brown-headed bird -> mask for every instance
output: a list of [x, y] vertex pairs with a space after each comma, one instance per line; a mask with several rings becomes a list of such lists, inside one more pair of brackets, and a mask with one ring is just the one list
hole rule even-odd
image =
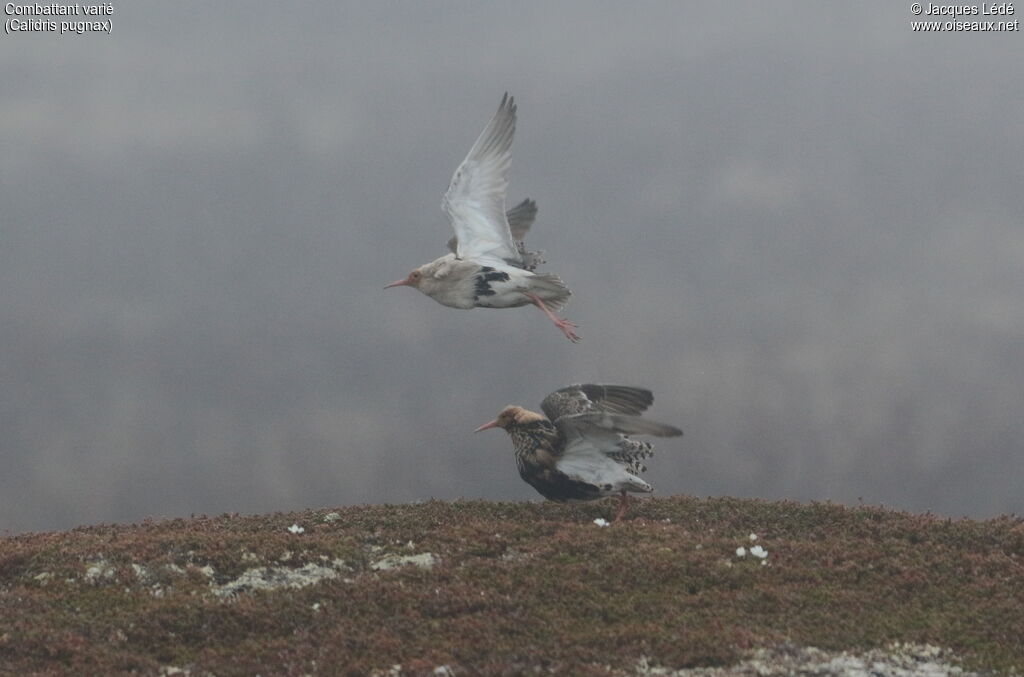
[[654, 454], [650, 443], [633, 439], [629, 435], [678, 436], [683, 432], [675, 427], [641, 418], [641, 414], [653, 403], [653, 395], [649, 390], [625, 386], [585, 384], [565, 387], [548, 395], [541, 404], [543, 415], [512, 405], [502, 410], [496, 419], [477, 428], [476, 432], [493, 428], [503, 428], [511, 436], [520, 477], [547, 499], [560, 502], [585, 501], [619, 494], [619, 505], [614, 518], [617, 522], [625, 513], [628, 503], [628, 493], [649, 493], [654, 489], [638, 475], [646, 470], [642, 460]]
[[444, 305], [460, 309], [481, 308], [507, 308], [533, 304], [543, 311], [565, 336], [574, 342], [579, 340], [574, 324], [554, 314], [569, 300], [571, 292], [557, 275], [533, 272], [542, 261], [539, 252], [526, 251], [523, 238], [533, 221], [537, 210], [534, 201], [526, 200], [506, 212], [505, 204], [517, 108], [512, 97], [505, 93], [498, 109], [454, 174], [442, 203], [442, 208], [448, 216], [455, 234], [448, 244], [451, 252], [412, 271], [408, 276], [384, 287], [407, 286], [415, 288]]

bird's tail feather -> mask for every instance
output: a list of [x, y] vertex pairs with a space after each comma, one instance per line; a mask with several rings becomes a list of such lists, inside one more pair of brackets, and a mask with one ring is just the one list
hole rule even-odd
[[549, 273], [534, 274], [530, 279], [530, 291], [536, 294], [553, 310], [559, 310], [566, 305], [572, 293], [557, 275]]

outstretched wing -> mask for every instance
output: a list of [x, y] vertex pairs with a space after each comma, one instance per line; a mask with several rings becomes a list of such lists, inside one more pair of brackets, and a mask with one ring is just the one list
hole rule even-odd
[[506, 212], [506, 217], [512, 238], [515, 242], [522, 242], [535, 220], [538, 210], [536, 202], [531, 199], [527, 198]]
[[649, 390], [626, 386], [610, 385], [584, 384], [564, 387], [548, 395], [541, 404], [542, 410], [550, 420], [555, 421], [563, 416], [585, 413], [602, 412], [638, 416], [653, 403], [653, 395]]
[[636, 475], [646, 470], [641, 460], [653, 455], [653, 450], [649, 443], [628, 438], [629, 433], [668, 437], [682, 435], [681, 431], [673, 426], [643, 419], [636, 415], [609, 413], [605, 410], [560, 416], [555, 424], [565, 439], [563, 452], [556, 462], [557, 469], [574, 478], [594, 484], [606, 491], [652, 491], [651, 487]]
[[619, 440], [625, 435], [648, 435], [662, 437], [681, 436], [683, 432], [674, 426], [645, 419], [638, 416], [600, 412], [585, 413], [562, 416], [554, 422], [557, 428], [562, 431], [568, 442], [577, 437], [595, 440]]
[[[538, 209], [534, 201], [527, 198], [507, 211], [505, 215], [513, 239], [520, 253], [525, 252], [522, 241], [535, 220]], [[447, 241], [447, 247], [453, 253], [457, 253], [458, 238], [454, 235]], [[540, 254], [535, 252], [532, 254]]]
[[511, 156], [511, 148], [516, 122], [516, 105], [506, 92], [497, 111], [476, 141], [465, 159], [456, 170], [442, 202], [442, 209], [448, 214], [457, 242], [455, 253], [461, 259], [502, 261], [521, 266], [521, 257], [512, 237], [505, 214], [505, 200]]
[[533, 251], [527, 250], [524, 241], [525, 236], [535, 220], [538, 209], [535, 202], [527, 198], [505, 213], [512, 237], [522, 261], [522, 267], [529, 271], [534, 271], [540, 265], [546, 262], [543, 256], [543, 251]]
[[636, 474], [636, 470], [614, 460], [609, 456], [598, 452], [591, 447], [577, 445], [566, 449], [567, 453], [556, 462], [556, 470], [573, 480], [591, 485], [596, 488], [601, 495], [611, 495], [624, 490], [630, 492], [652, 492], [653, 487]]

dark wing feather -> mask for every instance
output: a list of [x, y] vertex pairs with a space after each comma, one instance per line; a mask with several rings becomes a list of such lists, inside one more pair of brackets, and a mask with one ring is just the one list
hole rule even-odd
[[628, 435], [647, 435], [666, 437], [682, 435], [682, 431], [670, 425], [644, 419], [640, 415], [653, 403], [653, 394], [648, 390], [624, 386], [583, 384], [560, 389], [546, 397], [542, 404], [543, 410], [561, 434], [563, 441], [556, 468], [570, 477], [602, 486], [615, 486], [627, 491], [652, 491], [651, 487], [637, 476], [646, 469], [642, 461], [654, 453], [650, 443], [631, 439]]
[[535, 220], [538, 209], [536, 203], [532, 200], [528, 198], [506, 211], [506, 216], [513, 239], [518, 242], [522, 241]]
[[517, 248], [521, 262], [509, 261], [512, 265], [520, 265], [523, 269], [533, 272], [540, 265], [547, 263], [543, 256], [544, 251], [531, 251], [526, 248], [524, 238], [535, 220], [538, 209], [534, 201], [527, 198], [511, 209], [506, 212], [506, 216], [514, 242]]
[[564, 416], [588, 413], [605, 413], [638, 416], [653, 403], [653, 395], [649, 390], [627, 386], [611, 385], [582, 384], [569, 386], [558, 390], [547, 396], [541, 404], [542, 410], [550, 420], [555, 421]]
[[563, 416], [556, 422], [556, 426], [568, 437], [573, 433], [584, 436], [596, 431], [609, 432], [624, 435], [647, 435], [661, 437], [670, 437], [682, 435], [682, 431], [673, 426], [635, 416], [622, 414], [614, 414], [603, 412], [592, 412]]

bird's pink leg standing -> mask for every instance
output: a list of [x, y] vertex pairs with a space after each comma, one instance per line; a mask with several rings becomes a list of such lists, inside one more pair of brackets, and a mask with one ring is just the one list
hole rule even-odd
[[582, 339], [573, 330], [578, 327], [566, 319], [556, 316], [544, 303], [539, 296], [529, 292], [523, 292], [525, 296], [531, 299], [531, 302], [544, 312], [548, 317], [562, 332], [569, 340], [575, 343]]

